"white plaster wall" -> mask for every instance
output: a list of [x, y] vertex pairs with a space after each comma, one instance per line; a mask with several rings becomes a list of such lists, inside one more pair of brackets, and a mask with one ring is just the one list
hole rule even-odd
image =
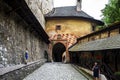
[[53, 6], [53, 0], [25, 0], [31, 10], [38, 20], [44, 29], [45, 29], [45, 23], [44, 14], [46, 14], [52, 10]]

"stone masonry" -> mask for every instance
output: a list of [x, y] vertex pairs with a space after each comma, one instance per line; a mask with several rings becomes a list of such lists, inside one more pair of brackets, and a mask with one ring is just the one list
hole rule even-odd
[[38, 37], [39, 36], [34, 33], [36, 32], [32, 30], [29, 24], [28, 24], [18, 15], [13, 11], [9, 11], [12, 9], [1, 0], [0, 3], [0, 67], [4, 67], [11, 66], [19, 64], [22, 64], [24, 61], [24, 56], [23, 58], [25, 50], [27, 47], [28, 49], [29, 54], [29, 58], [28, 62], [30, 62], [38, 60], [44, 58], [44, 54], [43, 56], [44, 51], [48, 49], [47, 44], [42, 40]]
[[53, 0], [25, 0], [31, 10], [41, 24], [44, 29], [45, 29], [45, 23], [44, 14], [46, 14], [52, 10], [53, 8]]
[[[0, 74], [0, 80], [23, 80], [25, 76], [26, 76], [32, 72], [36, 69], [40, 67], [42, 64], [43, 66], [44, 60], [39, 60], [41, 61], [35, 61], [37, 62], [30, 63], [26, 65], [23, 64], [14, 66], [12, 67], [7, 67], [4, 69], [7, 70], [7, 73], [4, 73], [3, 71], [4, 71], [3, 69], [2, 71], [0, 69], [0, 72], [1, 72], [3, 72], [2, 74], [1, 76], [1, 73]], [[13, 67], [17, 68], [14, 70], [11, 69], [15, 69]]]
[[[33, 26], [29, 24], [14, 11], [16, 10], [13, 9], [8, 5], [3, 1], [5, 0], [0, 0], [0, 80], [22, 80], [24, 77], [32, 72], [46, 62], [44, 53], [47, 52], [48, 52], [48, 43], [45, 42], [43, 38], [39, 37], [41, 36], [37, 34]], [[48, 12], [52, 9], [52, 0], [25, 0], [28, 6], [29, 7], [33, 14], [41, 25], [42, 28], [45, 29], [45, 23], [44, 14]], [[24, 54], [26, 50], [26, 47], [28, 50], [29, 57], [28, 60], [28, 64], [26, 65], [24, 64], [25, 62]]]

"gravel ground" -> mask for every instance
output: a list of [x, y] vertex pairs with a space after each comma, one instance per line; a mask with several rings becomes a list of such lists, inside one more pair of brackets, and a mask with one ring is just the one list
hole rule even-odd
[[29, 75], [25, 78], [23, 79], [26, 80], [87, 80], [84, 76], [77, 71], [69, 64], [55, 63], [45, 63], [45, 64], [35, 71]]

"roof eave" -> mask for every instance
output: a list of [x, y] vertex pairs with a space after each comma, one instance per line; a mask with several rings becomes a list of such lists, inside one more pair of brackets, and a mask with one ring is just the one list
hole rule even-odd
[[105, 23], [99, 20], [93, 19], [95, 18], [90, 18], [79, 16], [45, 16], [46, 21], [47, 19], [51, 19], [55, 18], [53, 19], [58, 18], [74, 18], [86, 20], [92, 22], [97, 23], [95, 24], [99, 25], [103, 26], [104, 24]]

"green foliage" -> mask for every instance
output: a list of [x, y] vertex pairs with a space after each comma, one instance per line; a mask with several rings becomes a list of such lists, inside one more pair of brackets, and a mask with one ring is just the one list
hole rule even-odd
[[120, 76], [120, 72], [116, 72], [113, 74], [118, 75]]
[[96, 31], [106, 28], [106, 26], [96, 26]]
[[103, 15], [104, 16], [102, 20], [108, 25], [112, 23], [119, 22], [120, 20], [120, 0], [109, 0], [109, 2], [106, 6], [102, 11]]
[[120, 80], [120, 72], [115, 72], [114, 74], [116, 78], [116, 80]]

